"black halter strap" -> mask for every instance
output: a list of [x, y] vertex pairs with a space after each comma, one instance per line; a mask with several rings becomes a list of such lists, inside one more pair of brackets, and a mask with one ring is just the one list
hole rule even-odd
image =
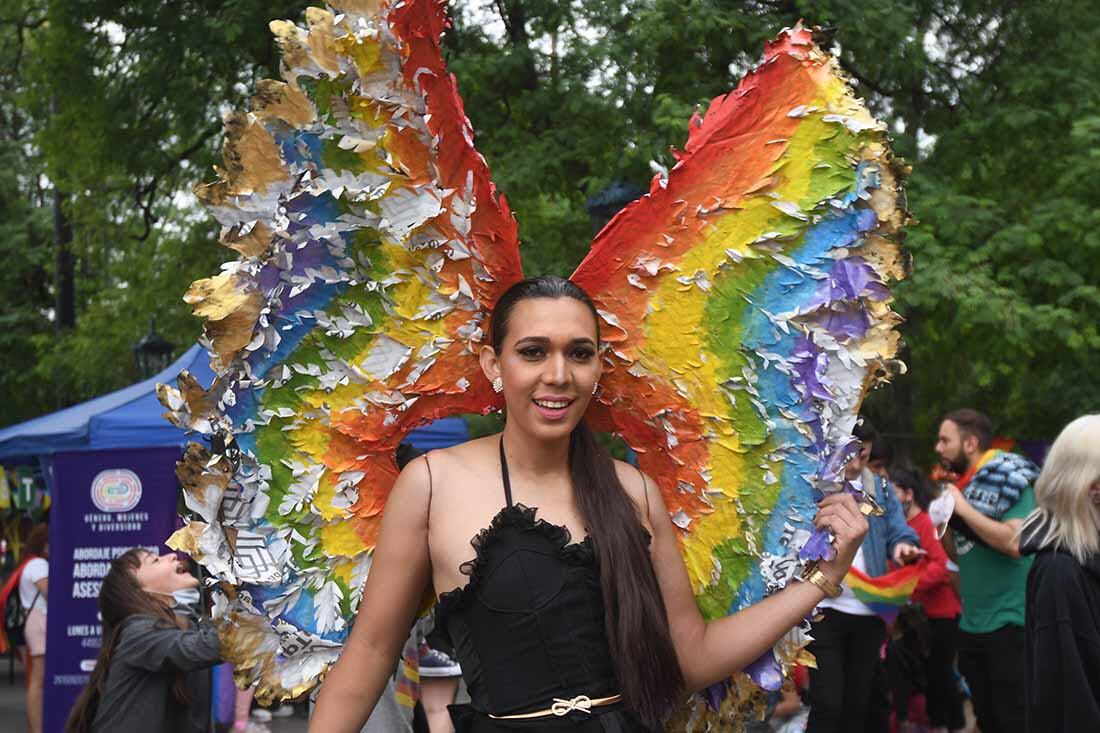
[[502, 436], [499, 445], [501, 469], [503, 484], [507, 506], [511, 507], [513, 503], [508, 469], [503, 442]]

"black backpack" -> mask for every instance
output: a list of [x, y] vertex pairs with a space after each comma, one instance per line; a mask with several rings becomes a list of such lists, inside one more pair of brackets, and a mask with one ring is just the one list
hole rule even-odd
[[[4, 633], [12, 649], [25, 646], [25, 634], [24, 629], [29, 611], [22, 606], [18, 587], [17, 585], [8, 596], [3, 611], [3, 619]], [[32, 609], [40, 594], [37, 590], [31, 605]]]

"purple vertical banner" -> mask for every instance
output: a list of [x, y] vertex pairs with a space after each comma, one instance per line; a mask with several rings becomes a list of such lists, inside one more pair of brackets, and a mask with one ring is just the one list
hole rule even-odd
[[50, 513], [49, 550], [49, 592], [47, 620], [44, 733], [62, 733], [73, 703], [85, 685], [100, 649], [102, 633], [98, 608], [99, 587], [113, 559], [132, 547], [141, 546], [158, 553], [167, 551], [163, 544], [176, 527], [177, 480], [174, 467], [181, 454], [178, 447], [57, 453], [53, 465], [53, 502]]

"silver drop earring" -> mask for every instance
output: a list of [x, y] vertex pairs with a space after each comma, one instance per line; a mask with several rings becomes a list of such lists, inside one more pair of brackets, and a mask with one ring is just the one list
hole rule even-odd
[[493, 391], [498, 394], [503, 391], [503, 379], [499, 376], [493, 379], [492, 384]]
[[592, 391], [592, 395], [594, 396], [598, 393], [600, 385], [598, 381], [594, 384]]

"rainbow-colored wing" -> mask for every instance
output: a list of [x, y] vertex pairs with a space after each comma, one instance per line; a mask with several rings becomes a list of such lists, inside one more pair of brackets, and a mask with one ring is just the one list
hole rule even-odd
[[[708, 619], [736, 612], [786, 583], [797, 566], [797, 553], [815, 512], [814, 490], [836, 490], [861, 398], [898, 346], [886, 281], [905, 275], [896, 234], [907, 219], [899, 193], [902, 173], [889, 154], [884, 126], [873, 119], [839, 73], [835, 62], [815, 45], [810, 32], [799, 27], [785, 32], [767, 47], [763, 62], [730, 94], [713, 100], [705, 116], [692, 119], [686, 147], [668, 176], [655, 178], [650, 193], [620, 212], [595, 239], [591, 252], [571, 278], [596, 298], [609, 348], [601, 398], [591, 417], [598, 428], [619, 433], [639, 452], [641, 467], [659, 483], [675, 524], [683, 530], [681, 545], [699, 605]], [[729, 696], [718, 690], [712, 703], [724, 698], [722, 719], [737, 718], [729, 711], [752, 698], [753, 686], [742, 676]], [[680, 731], [711, 717], [699, 705], [673, 726]], [[776, 648], [784, 663], [797, 656], [798, 633]], [[754, 672], [759, 683], [770, 673], [766, 664]]]
[[335, 659], [356, 609], [386, 498], [397, 475], [393, 453], [406, 433], [423, 422], [449, 414], [487, 411], [496, 401], [476, 362], [489, 304], [521, 275], [515, 222], [490, 181], [486, 164], [478, 153], [453, 80], [444, 67], [439, 44], [446, 6], [433, 0], [343, 0], [333, 10], [307, 9], [308, 29], [286, 22], [271, 23], [282, 48], [284, 82], [262, 81], [252, 111], [226, 118], [225, 164], [218, 181], [195, 191], [223, 226], [221, 242], [241, 254], [215, 277], [194, 283], [186, 298], [206, 321], [205, 330], [219, 379], [208, 393], [184, 374], [178, 390], [162, 387], [162, 399], [176, 423], [212, 436], [212, 452], [193, 443], [178, 470], [189, 507], [201, 516], [172, 537], [173, 546], [189, 551], [212, 575], [237, 589], [217, 605], [226, 657], [236, 663], [241, 682], [259, 678], [261, 699], [301, 694]]

